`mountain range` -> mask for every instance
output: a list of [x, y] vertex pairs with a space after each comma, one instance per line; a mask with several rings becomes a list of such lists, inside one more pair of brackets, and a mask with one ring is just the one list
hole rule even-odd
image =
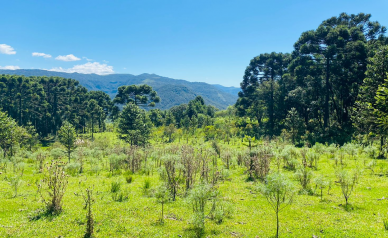
[[220, 109], [224, 109], [230, 105], [232, 105], [236, 102], [240, 89], [236, 87], [226, 87], [218, 84], [214, 85], [202, 82], [193, 82], [165, 77], [154, 74], [142, 74], [138, 75], [126, 74], [114, 74], [104, 75], [90, 74], [70, 73], [33, 69], [18, 69], [16, 70], [0, 70], [0, 74], [6, 74], [30, 76], [54, 76], [74, 79], [80, 82], [80, 84], [90, 90], [100, 90], [106, 92], [113, 99], [117, 92], [117, 87], [125, 85], [136, 85], [145, 84], [149, 85], [157, 92], [161, 99], [161, 102], [157, 104], [156, 108], [164, 110], [180, 104], [187, 103], [199, 95], [203, 97], [206, 103], [214, 106]]

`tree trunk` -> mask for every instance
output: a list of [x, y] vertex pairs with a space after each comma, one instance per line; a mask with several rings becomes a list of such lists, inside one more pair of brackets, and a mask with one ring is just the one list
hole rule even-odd
[[276, 213], [277, 225], [276, 238], [280, 237], [279, 236], [279, 212], [277, 209]]
[[329, 59], [327, 56], [326, 61], [326, 77], [325, 94], [326, 94], [325, 97], [324, 115], [324, 128], [327, 128], [329, 125], [329, 69], [330, 65], [329, 63]]

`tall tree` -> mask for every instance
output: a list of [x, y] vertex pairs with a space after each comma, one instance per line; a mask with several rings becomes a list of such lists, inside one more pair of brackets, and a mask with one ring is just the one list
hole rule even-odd
[[94, 125], [96, 122], [97, 121], [101, 120], [101, 118], [105, 118], [105, 114], [102, 108], [102, 107], [99, 106], [96, 100], [92, 99], [90, 100], [89, 100], [87, 109], [88, 113], [88, 116], [91, 124], [92, 140], [94, 139]]
[[280, 115], [276, 115], [284, 110], [278, 110], [277, 108], [284, 100], [284, 95], [281, 95], [279, 89], [283, 83], [282, 77], [286, 72], [290, 58], [290, 54], [277, 53], [273, 52], [270, 54], [262, 54], [252, 59], [249, 65], [246, 69], [241, 86], [242, 91], [239, 92], [239, 98], [236, 105], [238, 115], [243, 116], [248, 116], [256, 119], [261, 124], [264, 116], [268, 117], [267, 134], [271, 136], [275, 135], [275, 124]]
[[[371, 15], [362, 13], [355, 15], [349, 15], [345, 13], [341, 13], [338, 17], [333, 17], [322, 22], [316, 30], [304, 32], [294, 46], [295, 50], [293, 54], [296, 60], [300, 61], [304, 58], [315, 61], [322, 70], [320, 74], [322, 79], [324, 79], [324, 93], [322, 93], [324, 114], [323, 119], [323, 126], [327, 132], [332, 125], [331, 133], [344, 137], [348, 137], [351, 133], [351, 127], [350, 112], [356, 100], [359, 88], [363, 81], [366, 69], [369, 45], [383, 39], [386, 28], [377, 23], [370, 20]], [[338, 138], [341, 140], [346, 140], [346, 138]], [[311, 75], [313, 79], [316, 75]], [[332, 122], [329, 121], [331, 116]]]
[[156, 103], [160, 102], [160, 97], [158, 97], [156, 91], [153, 90], [151, 86], [145, 85], [131, 85], [129, 86], [119, 86], [117, 94], [115, 98], [114, 98], [113, 102], [119, 104], [124, 104], [124, 105], [130, 102], [138, 106], [143, 107], [154, 107]]
[[144, 145], [149, 141], [152, 126], [151, 122], [147, 116], [144, 110], [140, 109], [138, 106], [132, 103], [128, 103], [124, 108], [120, 115], [118, 124], [118, 128], [119, 138], [123, 140], [132, 145]]
[[[378, 135], [380, 138], [380, 152], [382, 149], [386, 135], [382, 127], [379, 126], [379, 120], [380, 116], [377, 109], [382, 109], [381, 104], [383, 102], [384, 94], [384, 89], [378, 87], [383, 86], [384, 82], [387, 78], [388, 68], [388, 46], [384, 46], [378, 48], [375, 52], [374, 56], [368, 59], [367, 69], [365, 78], [359, 92], [358, 99], [354, 106], [354, 110], [352, 115], [353, 125], [355, 126], [357, 135]], [[379, 97], [376, 97], [379, 89]], [[377, 101], [379, 101], [379, 106], [377, 105]]]

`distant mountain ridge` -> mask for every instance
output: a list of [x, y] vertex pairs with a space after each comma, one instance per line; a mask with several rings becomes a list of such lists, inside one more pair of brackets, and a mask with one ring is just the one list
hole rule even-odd
[[150, 85], [157, 92], [161, 99], [161, 102], [157, 104], [156, 108], [164, 110], [180, 104], [187, 103], [199, 95], [203, 97], [206, 103], [214, 106], [220, 109], [224, 109], [230, 105], [233, 105], [237, 99], [237, 94], [240, 89], [235, 87], [225, 87], [221, 85], [213, 85], [202, 82], [191, 82], [178, 79], [174, 79], [153, 74], [143, 74], [139, 75], [123, 74], [117, 74], [103, 75], [91, 74], [69, 73], [32, 69], [20, 69], [16, 70], [0, 70], [0, 74], [6, 74], [30, 76], [54, 76], [74, 79], [80, 82], [80, 84], [90, 90], [100, 90], [105, 92], [113, 98], [116, 95], [118, 87], [123, 85], [144, 84]]

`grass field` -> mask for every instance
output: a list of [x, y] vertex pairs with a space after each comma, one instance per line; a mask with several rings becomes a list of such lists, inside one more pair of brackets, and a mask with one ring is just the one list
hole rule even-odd
[[[80, 195], [89, 187], [93, 188], [95, 202], [92, 207], [95, 223], [95, 237], [193, 237], [194, 233], [190, 223], [193, 212], [182, 185], [176, 201], [165, 204], [164, 211], [164, 224], [160, 223], [161, 205], [157, 203], [152, 191], [162, 182], [156, 167], [154, 165], [149, 175], [139, 172], [132, 175], [133, 182], [127, 184], [125, 177], [131, 174], [123, 169], [113, 174], [107, 170], [107, 156], [98, 161], [101, 167], [98, 174], [90, 171], [95, 160], [86, 157], [84, 173], [71, 175], [63, 201], [63, 212], [58, 215], [37, 217], [38, 210], [44, 208], [37, 190], [37, 183], [42, 177], [37, 168], [37, 164], [33, 159], [24, 158], [24, 170], [17, 196], [8, 181], [11, 176], [22, 173], [20, 168], [14, 171], [11, 162], [6, 163], [8, 168], [0, 176], [0, 237], [83, 237], [86, 227], [86, 212], [83, 199]], [[340, 153], [338, 148], [333, 157], [327, 150], [319, 154], [318, 169], [312, 170], [314, 178], [321, 174], [332, 184], [329, 193], [326, 187], [323, 192], [323, 201], [317, 192], [310, 194], [316, 189], [313, 181], [310, 186], [310, 192], [303, 192], [293, 170], [281, 169], [292, 181], [299, 192], [294, 198], [293, 203], [280, 213], [280, 237], [388, 237], [388, 231], [384, 229], [384, 220], [388, 218], [388, 202], [387, 161], [369, 159], [366, 153], [357, 152], [357, 156], [344, 155], [344, 166], [347, 171], [358, 167], [361, 175], [349, 200], [350, 205], [345, 208], [345, 200], [337, 182], [335, 160]], [[246, 166], [237, 166], [234, 158], [228, 175], [216, 185], [223, 201], [227, 204], [230, 215], [226, 216], [219, 224], [210, 219], [206, 219], [204, 237], [273, 237], [276, 231], [275, 214], [265, 198], [257, 189], [260, 181], [247, 181]], [[120, 202], [112, 200], [111, 182], [121, 182], [121, 190], [128, 198]], [[246, 147], [239, 143], [229, 146], [220, 142], [224, 150], [230, 147], [235, 151], [245, 151]], [[168, 145], [155, 144], [152, 150], [159, 150]], [[271, 171], [277, 171], [274, 157], [271, 164]], [[150, 181], [150, 188], [145, 191], [144, 186], [146, 180]], [[217, 165], [221, 171], [224, 166], [220, 158]], [[109, 133], [108, 138], [114, 140], [114, 136]], [[210, 142], [200, 147], [210, 147]], [[155, 164], [151, 158], [149, 164]], [[202, 142], [196, 142], [198, 147]]]

